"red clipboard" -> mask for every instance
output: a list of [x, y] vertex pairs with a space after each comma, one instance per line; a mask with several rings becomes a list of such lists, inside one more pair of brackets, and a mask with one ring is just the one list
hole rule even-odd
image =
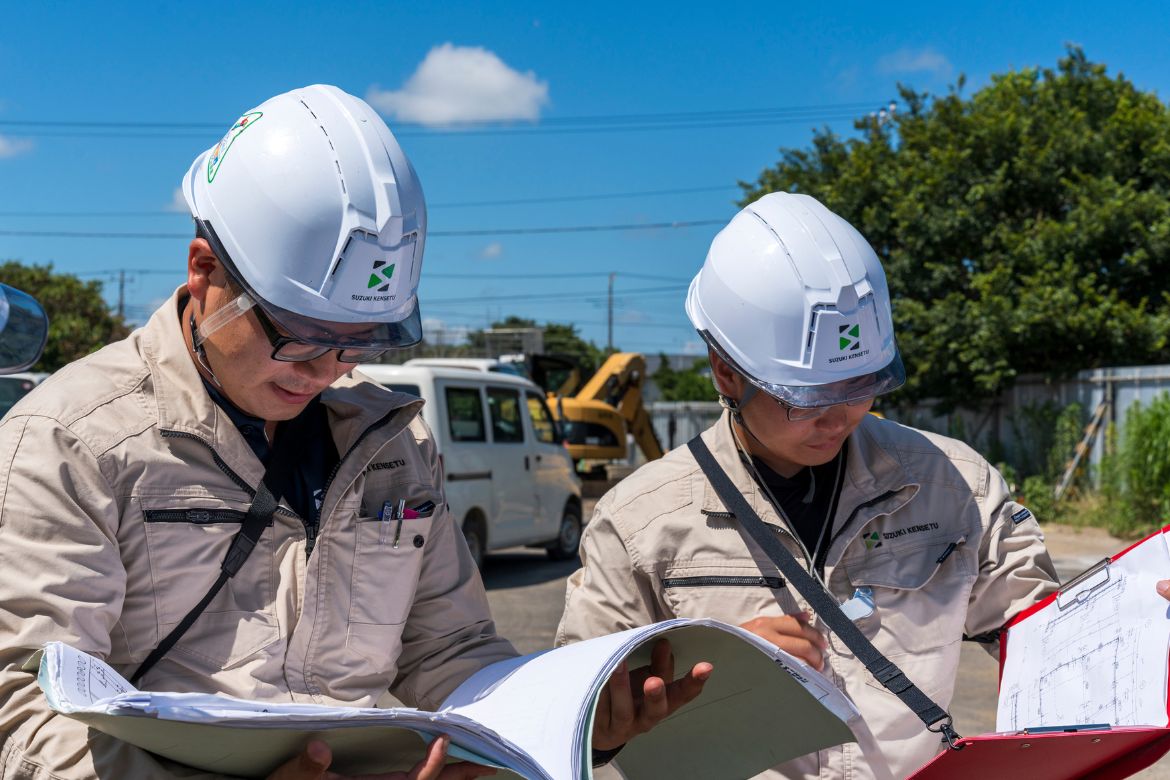
[[[959, 750], [947, 749], [910, 776], [913, 780], [985, 780], [989, 778], [1026, 778], [1030, 780], [1120, 780], [1151, 766], [1170, 751], [1170, 727], [1070, 727], [1055, 729], [1038, 729], [1031, 732], [989, 734], [958, 740]], [[1014, 617], [1007, 625], [1009, 629], [1053, 602], [1061, 592], [1069, 589], [1141, 544], [1170, 531], [1168, 526], [1126, 548], [1064, 584], [1061, 589]], [[1007, 633], [1001, 639], [1000, 662], [1001, 675], [1007, 649]]]

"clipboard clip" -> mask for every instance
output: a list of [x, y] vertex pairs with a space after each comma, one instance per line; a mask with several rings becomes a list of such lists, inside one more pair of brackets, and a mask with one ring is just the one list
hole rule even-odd
[[1060, 587], [1056, 599], [1058, 610], [1064, 610], [1082, 603], [1090, 597], [1092, 593], [1108, 584], [1110, 580], [1110, 572], [1109, 567], [1112, 561], [1110, 557], [1106, 557]]

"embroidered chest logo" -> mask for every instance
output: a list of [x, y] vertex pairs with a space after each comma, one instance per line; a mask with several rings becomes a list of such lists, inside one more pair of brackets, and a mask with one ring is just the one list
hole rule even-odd
[[[936, 522], [931, 522], [927, 523], [914, 525], [892, 531], [882, 533], [881, 536], [883, 540], [890, 540], [911, 534], [921, 533], [940, 530], [940, 525]], [[874, 532], [875, 537], [878, 532]]]
[[402, 459], [395, 459], [390, 461], [370, 464], [366, 469], [367, 473], [380, 470], [392, 470], [406, 465], [406, 461]]
[[869, 534], [864, 536], [866, 548], [869, 550], [882, 546], [881, 536], [878, 531], [874, 531]]

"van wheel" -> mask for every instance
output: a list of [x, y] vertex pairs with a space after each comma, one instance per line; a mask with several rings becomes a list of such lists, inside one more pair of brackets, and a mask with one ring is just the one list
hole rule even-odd
[[577, 556], [581, 537], [581, 518], [580, 509], [572, 504], [567, 504], [564, 510], [557, 539], [546, 548], [549, 558], [553, 560], [568, 560]]
[[484, 560], [486, 541], [482, 520], [473, 515], [465, 519], [462, 530], [466, 543], [476, 567], [482, 571]]

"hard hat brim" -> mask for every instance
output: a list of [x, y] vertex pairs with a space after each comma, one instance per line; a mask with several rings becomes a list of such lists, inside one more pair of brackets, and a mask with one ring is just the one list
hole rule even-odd
[[744, 369], [705, 331], [698, 332], [708, 346], [726, 363], [755, 387], [789, 406], [804, 408], [819, 408], [857, 401], [893, 392], [906, 382], [906, 374], [900, 351], [895, 347], [893, 358], [886, 365], [874, 372], [826, 384], [814, 385], [783, 385], [766, 382], [754, 376]]

